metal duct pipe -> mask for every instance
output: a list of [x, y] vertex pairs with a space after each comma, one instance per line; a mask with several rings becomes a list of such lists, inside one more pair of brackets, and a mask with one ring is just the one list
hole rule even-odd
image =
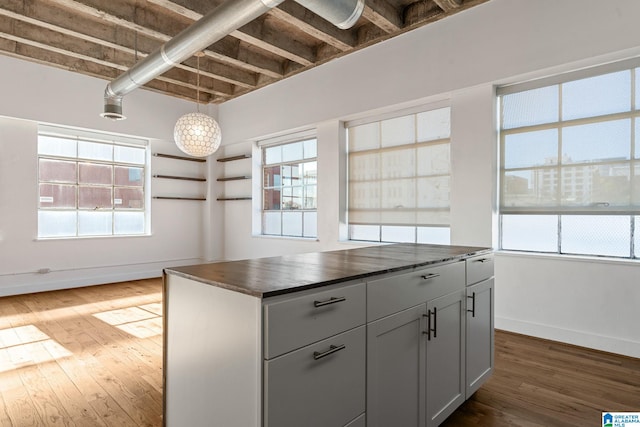
[[351, 28], [359, 19], [364, 9], [365, 4], [365, 0], [295, 0], [296, 2], [332, 23], [339, 28], [344, 29]]
[[[278, 5], [285, 0], [229, 0], [218, 7], [184, 30], [165, 44], [132, 67], [107, 85], [104, 96], [104, 111], [100, 116], [115, 120], [125, 119], [122, 110], [122, 97], [128, 93], [141, 86], [219, 40]], [[364, 7], [364, 0], [294, 0], [340, 28], [350, 28], [359, 18]]]

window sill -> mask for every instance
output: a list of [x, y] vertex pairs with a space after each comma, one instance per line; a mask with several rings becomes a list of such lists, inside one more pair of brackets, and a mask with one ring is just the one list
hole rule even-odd
[[495, 250], [496, 257], [502, 257], [546, 259], [560, 261], [586, 263], [594, 263], [618, 265], [632, 265], [636, 266], [640, 263], [640, 259], [620, 258], [616, 258], [600, 256], [577, 255], [544, 253], [520, 251], [499, 250]]
[[253, 234], [252, 237], [255, 238], [273, 239], [280, 240], [291, 240], [309, 242], [319, 242], [319, 239], [316, 237], [305, 237], [287, 236], [271, 235], [257, 234]]
[[123, 235], [116, 235], [94, 236], [84, 236], [52, 237], [37, 237], [32, 240], [36, 242], [59, 241], [73, 241], [77, 240], [110, 239], [137, 238], [153, 237], [151, 233], [147, 234]]

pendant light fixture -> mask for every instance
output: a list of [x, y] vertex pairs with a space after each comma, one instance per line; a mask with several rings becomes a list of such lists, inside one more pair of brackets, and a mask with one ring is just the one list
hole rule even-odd
[[197, 96], [196, 100], [197, 108], [197, 112], [185, 114], [177, 120], [174, 130], [174, 136], [175, 142], [180, 150], [189, 155], [196, 157], [205, 157], [211, 155], [219, 148], [221, 141], [221, 130], [217, 122], [211, 117], [200, 112], [199, 106], [200, 82], [200, 72], [199, 67], [200, 57], [204, 56], [204, 52], [198, 52], [194, 55], [197, 57]]

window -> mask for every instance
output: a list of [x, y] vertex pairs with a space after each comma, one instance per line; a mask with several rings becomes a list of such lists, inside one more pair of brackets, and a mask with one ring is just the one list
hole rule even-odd
[[501, 249], [628, 258], [638, 258], [640, 251], [637, 240], [640, 233], [640, 120], [640, 70], [628, 62], [556, 77], [548, 80], [500, 88], [498, 92], [500, 104], [500, 138], [501, 150], [500, 191]]
[[349, 240], [387, 242], [450, 243], [450, 107], [443, 107], [364, 123], [347, 123], [348, 133], [348, 206]]
[[70, 129], [40, 126], [38, 140], [38, 179], [39, 190], [38, 209], [38, 238], [45, 238], [127, 235], [144, 235], [147, 229], [146, 210], [146, 164], [147, 160], [146, 141]]
[[263, 146], [262, 151], [263, 192], [262, 234], [268, 235], [317, 238], [317, 141], [314, 137], [308, 139], [277, 145]]

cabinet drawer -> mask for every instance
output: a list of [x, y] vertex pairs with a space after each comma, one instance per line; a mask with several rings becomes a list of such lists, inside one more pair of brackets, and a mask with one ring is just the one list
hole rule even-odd
[[486, 254], [469, 258], [465, 260], [466, 264], [466, 284], [470, 285], [492, 277], [494, 274], [494, 259], [493, 254]]
[[364, 324], [366, 320], [366, 290], [364, 282], [357, 284], [334, 286], [329, 289], [318, 291], [308, 291], [290, 296], [278, 297], [272, 301], [266, 300], [263, 310], [264, 316], [264, 358], [270, 359], [296, 349]]
[[465, 287], [465, 265], [463, 261], [454, 263], [416, 270], [409, 273], [394, 275], [378, 280], [373, 280], [367, 283], [367, 320], [372, 321], [455, 291]]
[[343, 427], [365, 411], [365, 326], [357, 328], [268, 361], [264, 361], [264, 427]]

